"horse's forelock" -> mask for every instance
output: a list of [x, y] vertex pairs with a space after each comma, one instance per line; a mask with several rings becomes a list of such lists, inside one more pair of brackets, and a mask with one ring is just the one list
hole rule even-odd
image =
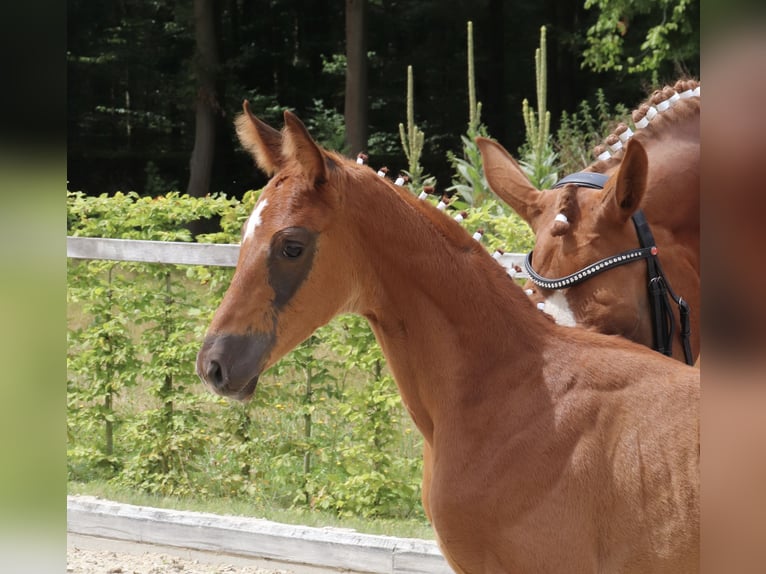
[[578, 184], [570, 183], [563, 187], [557, 197], [557, 213], [565, 216], [568, 223], [573, 223], [577, 218], [579, 213], [578, 196]]

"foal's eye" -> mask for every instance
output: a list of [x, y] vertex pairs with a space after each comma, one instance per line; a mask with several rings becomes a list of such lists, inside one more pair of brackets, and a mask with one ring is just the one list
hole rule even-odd
[[288, 258], [296, 258], [300, 256], [303, 252], [303, 245], [299, 243], [291, 241], [287, 241], [284, 245], [282, 249], [282, 255]]

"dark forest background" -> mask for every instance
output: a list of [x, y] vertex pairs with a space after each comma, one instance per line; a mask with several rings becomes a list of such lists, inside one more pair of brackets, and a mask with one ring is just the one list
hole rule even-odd
[[[117, 0], [113, 2], [69, 0], [67, 60], [68, 88], [68, 189], [94, 194], [133, 190], [153, 196], [174, 189], [197, 195], [221, 191], [237, 196], [266, 182], [236, 143], [232, 122], [246, 97], [256, 115], [279, 128], [283, 109], [295, 110], [321, 142], [352, 155], [367, 150], [372, 167], [407, 168], [398, 135], [398, 124], [405, 121], [407, 65], [414, 66], [415, 119], [427, 137], [421, 162], [441, 182], [449, 184], [450, 172], [446, 151], [459, 152], [468, 121], [466, 61], [466, 23], [474, 22], [477, 97], [483, 104], [482, 119], [489, 134], [513, 152], [525, 141], [520, 102], [526, 97], [535, 104], [535, 54], [542, 24], [547, 28], [548, 103], [554, 130], [563, 110], [570, 112], [602, 88], [608, 101], [634, 106], [654, 83], [673, 80], [681, 74], [699, 75], [698, 2], [658, 0], [514, 1], [493, 0], [417, 1], [375, 0], [152, 0]], [[668, 28], [649, 66], [635, 66], [653, 50], [645, 44], [658, 23]], [[603, 40], [595, 44], [587, 38], [589, 29]]]

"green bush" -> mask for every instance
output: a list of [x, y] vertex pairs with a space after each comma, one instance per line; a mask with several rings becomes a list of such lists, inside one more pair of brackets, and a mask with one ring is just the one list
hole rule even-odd
[[[212, 297], [220, 297], [231, 276], [231, 270], [115, 262], [68, 261], [68, 300], [70, 304], [70, 328], [68, 332], [68, 424], [70, 476], [75, 479], [102, 477], [149, 492], [168, 494], [187, 494], [195, 491], [195, 471], [204, 443], [203, 406], [206, 399], [193, 392], [199, 385], [192, 366], [210, 311], [204, 311]], [[68, 194], [68, 233], [72, 235], [188, 241], [192, 238], [187, 226], [194, 219], [227, 215], [240, 203], [223, 197], [198, 199], [172, 193], [157, 198], [141, 197], [134, 193], [90, 198], [78, 193]]]
[[[111, 262], [91, 261], [69, 264], [68, 301], [78, 307], [81, 313], [90, 317], [87, 323], [70, 326], [67, 333], [68, 349], [67, 364], [68, 368], [67, 389], [69, 450], [68, 455], [71, 472], [74, 476], [85, 479], [111, 475], [119, 469], [121, 461], [114, 453], [114, 440], [115, 426], [119, 427], [125, 416], [115, 408], [115, 400], [125, 390], [135, 385], [139, 364], [136, 347], [131, 333], [129, 317], [117, 310], [133, 288], [123, 275], [115, 273], [115, 264]], [[88, 378], [87, 384], [81, 383], [84, 375]]]
[[628, 109], [623, 105], [619, 104], [612, 106], [606, 101], [603, 91], [599, 89], [595, 95], [595, 104], [585, 99], [580, 103], [576, 111], [571, 113], [562, 112], [560, 124], [556, 134], [555, 147], [563, 173], [571, 173], [579, 171], [591, 164], [595, 160], [592, 151], [616, 126], [620, 118], [627, 122], [629, 118]]

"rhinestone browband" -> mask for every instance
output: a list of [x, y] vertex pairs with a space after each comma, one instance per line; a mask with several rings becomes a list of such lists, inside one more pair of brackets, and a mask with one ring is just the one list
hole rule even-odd
[[532, 282], [540, 287], [548, 289], [561, 289], [570, 287], [604, 271], [658, 254], [656, 246], [652, 246], [625, 251], [616, 255], [605, 258], [583, 268], [567, 276], [554, 279], [546, 278], [536, 273], [532, 267], [532, 261], [533, 251], [528, 253], [524, 261], [524, 267]]

